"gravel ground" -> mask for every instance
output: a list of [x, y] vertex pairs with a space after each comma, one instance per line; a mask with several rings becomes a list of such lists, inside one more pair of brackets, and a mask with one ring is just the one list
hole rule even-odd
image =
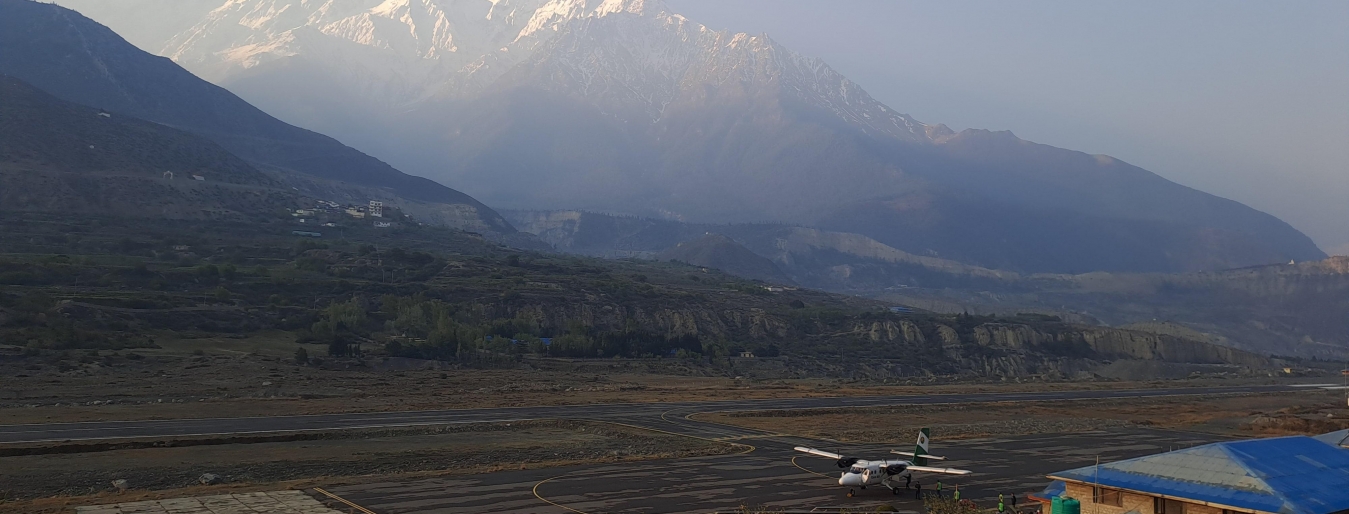
[[11, 500], [60, 495], [86, 495], [112, 490], [112, 480], [126, 480], [129, 489], [165, 490], [195, 485], [204, 473], [219, 475], [223, 484], [258, 484], [324, 477], [346, 477], [416, 473], [467, 473], [588, 462], [597, 462], [719, 454], [739, 450], [732, 445], [708, 442], [598, 423], [563, 421], [533, 421], [510, 423], [459, 425], [410, 430], [387, 430], [327, 434], [316, 440], [132, 449], [66, 454], [29, 455], [0, 458], [0, 495]]

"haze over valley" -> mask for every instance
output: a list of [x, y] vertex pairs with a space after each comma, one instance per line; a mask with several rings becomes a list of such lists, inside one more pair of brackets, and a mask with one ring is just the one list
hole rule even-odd
[[1325, 254], [1302, 234], [1267, 214], [1175, 184], [1117, 159], [1035, 145], [1009, 134], [972, 130], [955, 133], [940, 124], [916, 120], [882, 104], [824, 63], [783, 47], [768, 36], [711, 30], [655, 1], [437, 2], [433, 1], [297, 2], [259, 1], [231, 2], [205, 10], [209, 2], [157, 3], [120, 2], [106, 22], [141, 19], [140, 9], [176, 11], [154, 27], [126, 22], [134, 40], [287, 121], [337, 137], [414, 174], [452, 185], [499, 209], [576, 209], [703, 223], [784, 222], [862, 234], [908, 252], [1021, 271], [1194, 271], [1323, 258]]
[[[1338, 386], [1349, 349], [1349, 258], [1335, 255], [1337, 208], [1288, 205], [1240, 184], [1233, 199], [1205, 190], [1164, 151], [1112, 156], [1057, 147], [969, 123], [983, 110], [1003, 127], [1020, 100], [952, 108], [894, 76], [939, 82], [942, 76], [883, 69], [890, 56], [985, 45], [931, 18], [882, 16], [895, 10], [966, 9], [976, 4], [622, 0], [0, 0], [0, 493], [0, 512], [23, 514], [286, 512], [300, 513], [905, 512], [952, 513], [1076, 511], [1084, 494], [1105, 512], [1187, 512], [1196, 501], [1232, 512], [1343, 514], [1349, 503], [1335, 476], [1349, 477], [1349, 386]], [[1158, 127], [1180, 146], [1221, 138], [1248, 154], [1288, 155], [1300, 148], [1286, 114], [1261, 120], [1273, 135], [1256, 143], [1232, 127], [1184, 137]], [[1084, 95], [1131, 97], [1099, 84], [1022, 117], [1032, 134], [1128, 149], [1109, 129], [1066, 139], [1044, 129]], [[1011, 54], [1058, 29], [1017, 36], [949, 69], [992, 73], [990, 56]], [[1046, 53], [1046, 77], [1083, 69], [1091, 84], [1110, 74], [1055, 59]], [[911, 42], [856, 46], [837, 69], [831, 39]], [[1303, 71], [1322, 54], [1271, 51]], [[1125, 127], [1134, 117], [1088, 110], [1079, 116]], [[720, 26], [787, 26], [783, 39]], [[1002, 95], [973, 81], [950, 87], [985, 99]], [[1324, 170], [1288, 166], [1290, 189]], [[1033, 16], [1026, 28], [1077, 12], [1077, 5]], [[1271, 16], [1271, 31], [1295, 39], [1283, 16]], [[968, 128], [953, 130], [930, 114], [947, 112]], [[1199, 62], [1200, 76], [1224, 77], [1218, 63]], [[956, 17], [977, 24], [1003, 5]], [[1263, 51], [1249, 53], [1253, 69], [1270, 66]], [[1133, 46], [1082, 38], [1083, 48]], [[1134, 482], [1094, 483], [1131, 473], [1147, 476]], [[1131, 164], [1135, 158], [1169, 168], [1165, 174]], [[1298, 216], [1296, 225], [1254, 205]], [[1185, 123], [1202, 108], [1162, 122]], [[1205, 86], [1171, 85], [1189, 96]]]

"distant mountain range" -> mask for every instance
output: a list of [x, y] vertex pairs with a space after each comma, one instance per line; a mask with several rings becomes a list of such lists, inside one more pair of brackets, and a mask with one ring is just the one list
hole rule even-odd
[[[1269, 214], [1174, 183], [1117, 159], [1034, 144], [1008, 133], [971, 130], [954, 133], [943, 125], [922, 123], [879, 102], [821, 61], [799, 55], [764, 36], [714, 31], [649, 0], [502, 0], [491, 2], [439, 0], [218, 0], [168, 4], [154, 0], [126, 0], [114, 8], [88, 0], [62, 0], [134, 35], [133, 39], [288, 121], [338, 136], [407, 170], [463, 189], [499, 209], [582, 209], [703, 223], [772, 222], [860, 234], [906, 252], [1021, 272], [1192, 271], [1324, 258], [1309, 238]], [[148, 8], [163, 23], [146, 22]]]
[[196, 134], [238, 157], [228, 164], [235, 167], [242, 162], [267, 174], [269, 180], [318, 198], [351, 201], [383, 200], [425, 220], [477, 231], [509, 234], [516, 232], [499, 214], [469, 196], [427, 179], [411, 176], [329, 137], [281, 122], [221, 88], [200, 79], [169, 60], [140, 51], [106, 27], [65, 8], [26, 0], [0, 0], [0, 74], [11, 76], [67, 101], [104, 110], [118, 117], [138, 118]]

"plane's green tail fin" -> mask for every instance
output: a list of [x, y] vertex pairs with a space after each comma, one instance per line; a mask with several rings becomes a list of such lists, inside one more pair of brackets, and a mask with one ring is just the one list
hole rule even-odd
[[929, 428], [921, 428], [918, 437], [916, 447], [914, 453], [914, 464], [922, 466], [928, 464], [928, 459], [922, 456], [929, 454], [929, 448], [930, 432]]

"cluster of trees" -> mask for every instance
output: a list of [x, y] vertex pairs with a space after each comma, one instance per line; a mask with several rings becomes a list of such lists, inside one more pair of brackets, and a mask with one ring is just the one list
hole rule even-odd
[[705, 350], [703, 341], [695, 335], [687, 334], [673, 336], [658, 334], [632, 326], [613, 331], [601, 331], [574, 323], [564, 335], [553, 339], [552, 346], [546, 350], [548, 355], [571, 357], [632, 357], [683, 356], [689, 357], [703, 354]]
[[130, 331], [128, 326], [118, 319], [92, 320], [73, 319], [55, 312], [56, 300], [41, 291], [31, 291], [24, 294], [15, 296], [0, 294], [0, 344], [8, 344], [35, 349], [62, 350], [77, 349], [118, 349], [154, 346], [153, 340], [141, 333]]

